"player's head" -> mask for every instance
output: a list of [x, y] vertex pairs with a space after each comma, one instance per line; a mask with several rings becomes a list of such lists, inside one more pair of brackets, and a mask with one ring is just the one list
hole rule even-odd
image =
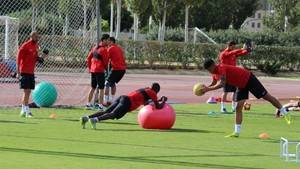
[[160, 90], [160, 86], [159, 83], [152, 83], [151, 89], [155, 91], [157, 94]]
[[216, 66], [215, 62], [213, 61], [215, 60], [209, 59], [207, 61], [206, 59], [203, 65], [203, 67], [211, 73], [214, 73]]
[[236, 43], [235, 41], [229, 41], [227, 44], [228, 49], [232, 50], [235, 49]]
[[116, 39], [113, 37], [109, 37], [108, 41], [108, 45], [111, 45], [116, 43]]
[[34, 31], [30, 33], [30, 38], [31, 38], [33, 42], [37, 43], [39, 40], [39, 34], [36, 32]]
[[101, 42], [105, 45], [108, 45], [108, 40], [110, 36], [107, 34], [103, 34], [101, 38]]

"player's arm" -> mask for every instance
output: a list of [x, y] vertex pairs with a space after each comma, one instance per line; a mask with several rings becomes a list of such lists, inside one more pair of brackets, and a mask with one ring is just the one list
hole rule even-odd
[[241, 49], [236, 49], [229, 52], [230, 55], [234, 55], [239, 56], [245, 55], [249, 53], [248, 50], [247, 50], [243, 48]]
[[225, 83], [226, 85], [226, 80], [224, 76], [223, 76], [219, 82], [214, 82], [217, 83], [211, 86], [205, 87], [202, 89], [204, 93], [215, 90], [219, 89], [223, 87], [224, 87]]
[[43, 49], [42, 54], [41, 56], [38, 56], [37, 61], [40, 63], [44, 63], [44, 59], [48, 56], [49, 52], [49, 50], [47, 49]]
[[86, 61], [87, 66], [90, 71], [91, 65], [91, 61], [93, 57], [93, 50], [92, 48], [88, 55]]
[[217, 80], [215, 79], [213, 79], [213, 80], [209, 86], [207, 87], [215, 86], [217, 84]]
[[17, 78], [19, 78], [20, 73], [20, 69], [21, 59], [22, 61], [26, 52], [26, 48], [23, 46], [22, 45], [19, 49], [17, 57], [17, 61], [16, 68]]
[[166, 96], [162, 96], [159, 100], [154, 101], [155, 107], [158, 109], [162, 109], [168, 98]]

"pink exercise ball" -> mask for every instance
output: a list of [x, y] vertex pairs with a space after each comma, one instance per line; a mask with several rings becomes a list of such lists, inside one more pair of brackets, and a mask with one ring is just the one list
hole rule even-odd
[[175, 122], [176, 118], [176, 114], [174, 110], [169, 104], [165, 104], [163, 108], [161, 109], [156, 109], [154, 105], [147, 105], [145, 106], [141, 109], [140, 110], [138, 114], [138, 122], [141, 127], [145, 129], [171, 129]]

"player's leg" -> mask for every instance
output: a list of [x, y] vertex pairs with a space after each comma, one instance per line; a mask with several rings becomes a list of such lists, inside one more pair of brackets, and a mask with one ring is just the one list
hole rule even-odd
[[[269, 93], [268, 92], [264, 87], [260, 81], [252, 74], [251, 73], [248, 84], [250, 92], [257, 98], [259, 99], [262, 98], [265, 100], [267, 100], [269, 102], [280, 111], [280, 114], [284, 116], [289, 114], [288, 113], [287, 110], [282, 105], [279, 101], [278, 99], [277, 99]], [[289, 120], [288, 123], [290, 123]]]
[[94, 94], [96, 87], [97, 89], [97, 84], [96, 77], [95, 73], [91, 73], [91, 88], [89, 92], [87, 100], [88, 100], [87, 104], [86, 105], [86, 109], [93, 109], [93, 105], [92, 101]]
[[80, 119], [81, 124], [83, 129], [85, 129], [85, 127], [86, 123], [90, 120], [89, 119], [101, 116], [107, 113], [109, 113], [113, 111], [119, 103], [120, 101], [119, 97], [115, 102], [108, 107], [105, 111], [99, 111], [91, 115], [87, 116], [82, 116]]
[[234, 96], [235, 96], [233, 100], [237, 102], [236, 111], [235, 121], [234, 132], [226, 137], [239, 137], [241, 131], [241, 127], [243, 119], [243, 107], [245, 102], [248, 98], [249, 96], [249, 92], [248, 88], [243, 88], [245, 89], [237, 89], [237, 90]]
[[233, 92], [232, 97], [232, 112], [236, 112], [237, 102], [234, 100], [236, 92]]
[[127, 112], [129, 112], [130, 105], [130, 101], [128, 97], [124, 96], [121, 96], [119, 101], [116, 107], [110, 112], [108, 112], [100, 116], [92, 118], [90, 118], [90, 121], [92, 125], [92, 128], [96, 129], [96, 123], [102, 121], [110, 119], [119, 119], [123, 117]]
[[104, 73], [97, 73], [96, 79], [97, 77], [97, 83], [99, 91], [98, 100], [99, 100], [99, 104], [97, 106], [98, 109], [102, 110], [104, 109], [103, 102], [104, 92], [105, 78]]
[[221, 106], [221, 110], [219, 110], [223, 113], [226, 113], [227, 111], [225, 104], [225, 103], [227, 99], [228, 92], [225, 92], [225, 88], [224, 91], [222, 95]]
[[114, 99], [117, 89], [116, 83], [117, 84], [118, 84], [124, 76], [126, 72], [126, 70], [116, 70], [114, 74], [114, 76], [112, 76], [111, 85], [110, 83], [111, 91], [111, 96], [110, 101], [111, 103]]
[[35, 86], [35, 82], [34, 75], [25, 74], [21, 74], [20, 84], [20, 88], [23, 89], [22, 107], [21, 113], [19, 114], [23, 117], [32, 117], [32, 113], [30, 112], [29, 105], [29, 100], [32, 88], [33, 90]]

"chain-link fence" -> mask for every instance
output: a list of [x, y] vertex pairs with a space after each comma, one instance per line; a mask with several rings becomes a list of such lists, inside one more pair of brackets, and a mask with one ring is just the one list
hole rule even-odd
[[19, 105], [22, 91], [18, 89], [18, 81], [15, 77], [16, 65], [16, 58], [18, 46], [28, 39], [31, 31], [37, 31], [41, 36], [39, 43], [41, 50], [47, 48], [50, 52], [44, 64], [36, 66], [36, 82], [45, 81], [51, 82], [55, 84], [59, 94], [56, 104], [73, 105], [83, 104], [85, 102], [87, 93], [89, 88], [89, 74], [87, 73], [85, 60], [88, 52], [96, 42], [96, 0], [3, 0], [0, 6], [0, 37], [1, 41], [0, 54], [0, 83], [1, 87], [0, 94], [0, 106], [12, 106]]

